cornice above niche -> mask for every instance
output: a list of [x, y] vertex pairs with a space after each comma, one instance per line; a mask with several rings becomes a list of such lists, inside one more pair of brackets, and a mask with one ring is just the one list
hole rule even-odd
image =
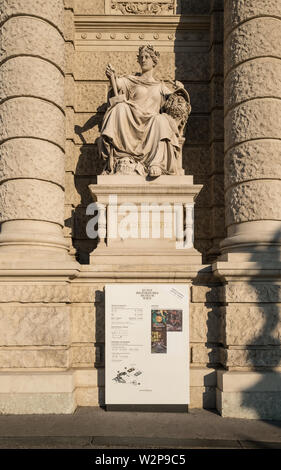
[[106, 14], [117, 15], [147, 15], [151, 16], [156, 15], [161, 15], [165, 16], [169, 15], [173, 15], [177, 13], [177, 3], [179, 3], [179, 0], [105, 0], [105, 10]]

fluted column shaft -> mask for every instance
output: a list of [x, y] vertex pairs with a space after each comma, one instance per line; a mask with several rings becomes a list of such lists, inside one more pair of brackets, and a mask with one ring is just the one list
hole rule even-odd
[[62, 231], [64, 220], [64, 155], [65, 133], [64, 90], [64, 44], [63, 29], [64, 9], [63, 0], [1, 0], [0, 5], [2, 45], [0, 63], [0, 144], [1, 157], [0, 162], [0, 200], [2, 228], [0, 238], [0, 252], [8, 250], [27, 250], [31, 248], [34, 254], [43, 250], [65, 253], [66, 245]]
[[272, 245], [280, 245], [281, 235], [281, 138], [281, 13], [279, 0], [225, 0], [225, 7], [225, 176], [225, 184], [227, 239], [222, 243], [223, 251], [239, 251], [247, 246]]

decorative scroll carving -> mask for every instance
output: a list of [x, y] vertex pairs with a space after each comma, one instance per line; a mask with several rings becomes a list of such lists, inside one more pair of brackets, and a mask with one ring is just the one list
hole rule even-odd
[[161, 0], [157, 1], [149, 0], [135, 0], [133, 1], [129, 0], [125, 1], [121, 0], [111, 0], [111, 9], [122, 13], [124, 15], [156, 15], [175, 14], [175, 4], [174, 0]]

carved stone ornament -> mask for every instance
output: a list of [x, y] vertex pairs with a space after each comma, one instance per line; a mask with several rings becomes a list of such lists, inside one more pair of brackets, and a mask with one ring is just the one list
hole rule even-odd
[[175, 0], [160, 0], [156, 1], [150, 0], [135, 0], [133, 1], [129, 0], [125, 1], [121, 0], [111, 0], [111, 9], [119, 12], [124, 15], [159, 15], [171, 14], [175, 13]]
[[154, 177], [162, 175], [179, 175], [184, 174], [182, 167], [182, 145], [184, 141], [184, 131], [191, 109], [189, 95], [180, 81], [173, 82], [173, 90], [167, 87], [163, 81], [155, 79], [152, 75], [161, 55], [150, 45], [144, 45], [139, 48], [138, 61], [142, 71], [138, 74], [118, 77], [113, 67], [108, 63], [106, 70], [106, 75], [109, 79], [112, 87], [109, 98], [109, 105], [104, 117], [101, 130], [101, 135], [97, 141], [100, 156], [105, 162], [104, 174], [136, 174]]

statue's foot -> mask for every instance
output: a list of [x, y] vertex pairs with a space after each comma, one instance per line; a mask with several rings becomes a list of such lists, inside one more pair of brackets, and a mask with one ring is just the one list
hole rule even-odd
[[160, 176], [162, 173], [161, 168], [157, 166], [151, 166], [149, 169], [149, 176], [156, 177], [156, 176]]

